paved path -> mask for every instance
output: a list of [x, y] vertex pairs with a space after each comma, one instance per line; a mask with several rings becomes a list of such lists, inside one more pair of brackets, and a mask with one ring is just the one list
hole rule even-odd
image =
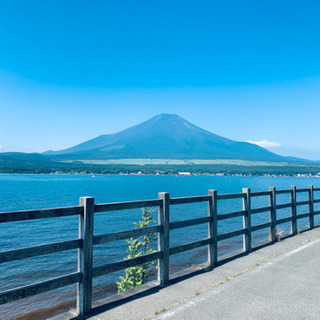
[[159, 320], [170, 319], [204, 319], [227, 319], [316, 319], [320, 319], [320, 238], [284, 254], [225, 283], [200, 295], [181, 305], [166, 312], [155, 318]]
[[[320, 227], [299, 235], [285, 239], [278, 243], [255, 251], [250, 254], [220, 265], [211, 271], [199, 273], [190, 277], [186, 276], [174, 279], [173, 284], [163, 288], [149, 288], [145, 294], [138, 289], [131, 294], [125, 293], [126, 303], [115, 302], [110, 306], [105, 305], [110, 299], [100, 301], [93, 314], [87, 318], [93, 320], [116, 319], [130, 320], [151, 319], [187, 319], [226, 319], [230, 320], [235, 319], [320, 319]], [[73, 318], [69, 314], [53, 318], [56, 320]]]

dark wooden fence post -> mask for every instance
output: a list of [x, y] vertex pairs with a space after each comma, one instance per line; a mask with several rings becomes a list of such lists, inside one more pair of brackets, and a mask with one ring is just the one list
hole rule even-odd
[[243, 218], [243, 227], [245, 230], [245, 234], [243, 235], [243, 239], [244, 251], [246, 252], [250, 252], [251, 250], [251, 192], [250, 188], [243, 188], [243, 194], [244, 192], [245, 196], [243, 199], [243, 209], [245, 212]]
[[77, 309], [80, 316], [84, 316], [90, 312], [92, 305], [92, 271], [93, 249], [93, 237], [94, 215], [94, 197], [80, 197], [80, 206], [83, 206], [84, 213], [79, 216], [79, 238], [82, 239], [82, 245], [78, 252], [78, 271], [82, 273], [82, 281], [78, 283], [77, 292]]
[[314, 194], [313, 185], [309, 185], [308, 188], [310, 190], [308, 190], [309, 212], [309, 225], [310, 229], [313, 229], [314, 227]]
[[170, 193], [159, 193], [158, 196], [159, 199], [163, 200], [163, 204], [159, 207], [158, 212], [158, 222], [163, 228], [162, 232], [159, 233], [158, 242], [158, 250], [163, 252], [163, 255], [161, 259], [159, 259], [158, 268], [158, 281], [161, 286], [165, 286], [169, 281], [169, 236], [170, 202]]
[[208, 190], [208, 195], [212, 197], [212, 200], [208, 202], [208, 216], [212, 218], [211, 222], [209, 222], [208, 227], [208, 236], [211, 240], [211, 241], [208, 247], [208, 262], [209, 266], [213, 266], [217, 264], [217, 190]]
[[272, 242], [275, 242], [277, 240], [276, 237], [276, 226], [277, 228], [276, 221], [276, 188], [274, 187], [269, 187], [269, 191], [271, 191], [271, 194], [269, 199], [270, 207], [271, 207], [270, 212], [270, 221], [272, 224], [270, 230], [270, 238]]
[[292, 218], [291, 227], [291, 231], [293, 235], [297, 235], [297, 210], [296, 201], [297, 203], [296, 196], [296, 186], [290, 186], [290, 191], [291, 191], [290, 195], [291, 205], [291, 214]]

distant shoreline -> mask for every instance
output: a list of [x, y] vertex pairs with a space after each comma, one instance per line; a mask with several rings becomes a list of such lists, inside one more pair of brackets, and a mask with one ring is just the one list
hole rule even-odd
[[75, 176], [79, 175], [94, 176], [104, 176], [108, 175], [123, 176], [185, 176], [203, 176], [226, 177], [284, 177], [307, 178], [320, 178], [320, 174], [291, 174], [293, 175], [285, 174], [270, 174], [266, 173], [256, 174], [243, 174], [221, 173], [194, 173], [190, 172], [190, 174], [168, 173], [140, 173], [132, 172], [128, 173], [124, 172], [118, 173], [106, 173], [84, 172], [26, 172], [0, 172], [0, 175], [58, 175], [56, 176], [63, 175], [70, 175]]
[[221, 176], [273, 176], [277, 177], [286, 176], [302, 177], [311, 176], [320, 176], [320, 162], [313, 163], [307, 162], [303, 163], [295, 162], [277, 162], [221, 159], [215, 160], [199, 160], [147, 159], [118, 159], [116, 163], [111, 163], [117, 160], [60, 160], [46, 156], [37, 154], [18, 154], [12, 153], [0, 154], [0, 173], [15, 174], [87, 174], [91, 175], [104, 174], [131, 175], [178, 175]]

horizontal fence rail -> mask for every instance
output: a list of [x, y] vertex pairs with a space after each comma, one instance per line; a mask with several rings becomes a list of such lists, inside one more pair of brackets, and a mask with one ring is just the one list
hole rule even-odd
[[152, 253], [130, 259], [117, 262], [94, 268], [93, 269], [93, 275], [94, 277], [99, 276], [113, 272], [136, 266], [141, 264], [147, 262], [159, 259], [162, 257], [162, 252], [157, 252]]
[[45, 281], [26, 286], [20, 288], [16, 288], [5, 292], [0, 292], [0, 305], [6, 303], [14, 301], [20, 299], [25, 298], [42, 293], [62, 287], [82, 281], [82, 275], [79, 271], [68, 275], [66, 275]]
[[198, 196], [194, 197], [189, 197], [175, 198], [171, 198], [170, 201], [170, 205], [183, 204], [194, 203], [201, 202], [210, 201], [213, 199], [209, 196]]
[[114, 211], [130, 209], [159, 206], [163, 204], [161, 200], [147, 200], [145, 201], [139, 201], [125, 202], [115, 203], [103, 204], [95, 205], [94, 208], [95, 213], [102, 212]]
[[129, 230], [102, 235], [96, 236], [94, 236], [93, 241], [93, 245], [106, 243], [109, 242], [117, 241], [134, 237], [137, 237], [149, 234], [155, 233], [162, 232], [162, 226], [158, 225], [156, 226], [146, 227], [137, 229]]
[[37, 246], [24, 248], [13, 250], [6, 252], [0, 252], [0, 263], [8, 262], [33, 257], [64, 251], [73, 249], [77, 249], [82, 247], [82, 239], [76, 239], [67, 241], [52, 243], [44, 245]]
[[[100, 204], [94, 204], [94, 198], [88, 197], [80, 198], [80, 205], [72, 207], [32, 210], [0, 213], [0, 223], [6, 223], [38, 219], [57, 218], [75, 215], [79, 215], [79, 238], [65, 241], [0, 252], [0, 263], [4, 263], [74, 249], [78, 249], [78, 271], [55, 278], [22, 287], [0, 292], [0, 305], [72, 284], [77, 283], [77, 309], [80, 316], [89, 314], [92, 307], [92, 278], [107, 274], [152, 261], [158, 261], [158, 282], [162, 287], [169, 282], [169, 257], [176, 254], [202, 247], [207, 247], [208, 265], [213, 267], [218, 261], [218, 242], [236, 237], [243, 236], [243, 251], [249, 253], [252, 248], [251, 242], [252, 232], [264, 229], [269, 229], [269, 238], [271, 242], [277, 241], [277, 226], [286, 223], [291, 223], [291, 232], [294, 236], [298, 233], [297, 220], [308, 217], [310, 230], [314, 227], [314, 216], [319, 215], [320, 211], [314, 209], [314, 204], [320, 203], [320, 199], [314, 199], [315, 192], [319, 192], [320, 188], [309, 187], [301, 189], [291, 186], [288, 190], [278, 190], [271, 186], [268, 191], [251, 192], [249, 188], [243, 188], [242, 193], [228, 194], [218, 194], [216, 190], [209, 190], [207, 195], [175, 198], [170, 198], [170, 193], [159, 193], [158, 199]], [[134, 209], [147, 207], [158, 207], [158, 224], [151, 226], [94, 236], [94, 213], [101, 213]], [[144, 255], [99, 266], [93, 266], [93, 249], [95, 245], [148, 235], [158, 234], [158, 247], [156, 251]], [[170, 222], [170, 205], [176, 205], [198, 203], [207, 202], [208, 210], [208, 216], [180, 221]], [[169, 239], [171, 230], [206, 224], [209, 229], [201, 240], [183, 244], [175, 247], [170, 247]], [[242, 229], [221, 234], [218, 229], [218, 221], [242, 217], [243, 223]], [[240, 199], [242, 203], [242, 210], [224, 213], [218, 213], [218, 201]], [[256, 225], [252, 225], [251, 216], [264, 212], [269, 213], [269, 221]], [[251, 198], [267, 197], [270, 205], [252, 209]], [[277, 210], [290, 209], [290, 216], [285, 218], [277, 218]], [[277, 204], [278, 195], [290, 195], [290, 202]], [[299, 206], [307, 206], [306, 212], [302, 214], [296, 214]], [[306, 194], [308, 200], [297, 201], [297, 194]]]
[[14, 212], [6, 212], [0, 213], [0, 223], [7, 222], [11, 222], [29, 220], [38, 219], [51, 218], [69, 216], [74, 215], [78, 215], [82, 214], [83, 210], [83, 208], [79, 207], [68, 207], [64, 208], [45, 209], [37, 210], [18, 211]]

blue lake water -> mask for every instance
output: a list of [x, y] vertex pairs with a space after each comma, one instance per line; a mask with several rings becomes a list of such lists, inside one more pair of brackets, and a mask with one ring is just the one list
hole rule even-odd
[[[292, 184], [304, 189], [309, 185], [320, 186], [320, 180], [316, 178], [262, 177], [172, 176], [88, 175], [0, 175], [0, 212], [8, 211], [70, 206], [78, 205], [80, 196], [94, 196], [96, 203], [116, 202], [158, 198], [158, 192], [170, 192], [171, 197], [206, 195], [209, 189], [217, 189], [219, 194], [242, 192], [243, 187], [249, 187], [253, 191], [266, 191], [271, 185], [281, 189], [288, 189]], [[2, 251], [78, 238], [78, 217], [69, 217], [0, 224], [0, 251]], [[0, 292], [51, 278], [77, 270], [77, 250], [70, 251], [12, 262], [0, 264]], [[9, 319], [32, 310], [47, 308], [51, 308], [64, 302], [74, 300], [76, 286], [74, 285], [37, 296], [0, 306], [0, 319]], [[141, 219], [141, 210], [128, 210], [95, 214], [95, 235], [115, 232], [133, 228], [133, 223]], [[94, 246], [94, 267], [122, 259], [126, 254], [126, 245], [123, 240], [109, 244]], [[207, 203], [171, 206], [170, 221], [184, 220], [207, 215]], [[171, 231], [171, 247], [205, 238], [207, 234], [207, 225]], [[205, 250], [198, 249], [190, 252], [177, 255], [170, 258], [171, 271], [175, 272], [188, 265], [206, 262]], [[94, 279], [94, 291], [95, 299], [111, 294], [115, 288], [114, 283], [122, 272]], [[220, 214], [242, 210], [241, 198], [230, 201], [219, 201], [218, 208]], [[219, 233], [224, 233], [242, 228], [242, 218], [236, 218], [219, 222], [218, 227]], [[220, 242], [219, 256], [242, 247], [242, 236], [232, 240]], [[252, 225], [267, 222], [270, 215], [266, 212], [252, 216]], [[268, 206], [268, 197], [252, 198], [252, 207]], [[256, 233], [252, 242], [257, 243], [268, 239], [268, 230]], [[278, 218], [290, 216], [289, 208], [278, 211]], [[289, 195], [278, 197], [278, 203], [289, 203]], [[299, 228], [305, 227], [308, 223], [307, 219], [300, 219]], [[291, 231], [287, 223], [283, 228], [284, 233]], [[301, 195], [299, 201], [305, 199], [306, 195]], [[300, 207], [301, 213], [308, 208]], [[320, 193], [316, 193], [315, 198], [320, 198]]]

